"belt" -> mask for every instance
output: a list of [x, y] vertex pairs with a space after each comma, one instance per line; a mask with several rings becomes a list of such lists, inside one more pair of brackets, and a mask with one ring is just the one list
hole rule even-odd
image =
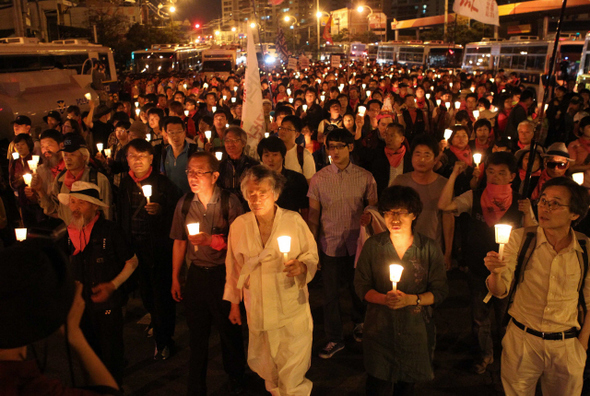
[[530, 334], [545, 340], [562, 340], [577, 337], [578, 335], [578, 331], [576, 328], [572, 328], [566, 331], [562, 332], [556, 332], [550, 333], [540, 332], [527, 327], [523, 324], [519, 322], [512, 318], [512, 322], [519, 328], [524, 331]]
[[219, 270], [223, 269], [225, 272], [225, 264], [210, 266], [205, 266], [199, 265], [192, 263], [194, 264], [191, 264], [190, 268], [194, 268], [201, 271], [210, 271]]

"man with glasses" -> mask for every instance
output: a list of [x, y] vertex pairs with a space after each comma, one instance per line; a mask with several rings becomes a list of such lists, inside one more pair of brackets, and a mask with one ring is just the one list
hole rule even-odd
[[308, 183], [316, 171], [315, 164], [312, 153], [301, 146], [297, 145], [296, 141], [300, 134], [303, 127], [302, 121], [298, 116], [290, 115], [283, 118], [278, 131], [278, 136], [285, 144], [287, 150], [284, 164], [285, 168], [303, 174], [308, 181]]
[[580, 320], [578, 314], [579, 304], [585, 303], [585, 310], [590, 309], [590, 279], [584, 267], [588, 265], [588, 238], [584, 235], [573, 231], [573, 227], [581, 221], [587, 213], [590, 201], [587, 189], [564, 177], [556, 177], [546, 182], [541, 192], [538, 207], [539, 226], [513, 231], [501, 257], [494, 251], [489, 252], [485, 259], [485, 265], [491, 273], [486, 280], [488, 290], [497, 298], [508, 298], [509, 304], [508, 313], [511, 318], [504, 337], [501, 367], [502, 382], [507, 396], [524, 395], [534, 395], [537, 383], [540, 379], [543, 395], [580, 395], [583, 387], [583, 375], [590, 332], [590, 314]]
[[165, 118], [163, 122], [163, 129], [168, 137], [168, 141], [169, 145], [162, 150], [160, 172], [168, 177], [184, 194], [191, 190], [186, 178], [185, 172], [189, 157], [192, 153], [202, 150], [194, 143], [189, 143], [186, 138], [186, 133], [184, 121], [179, 117], [174, 116]]
[[549, 146], [546, 153], [542, 155], [544, 162], [544, 169], [541, 174], [537, 186], [533, 191], [531, 197], [534, 201], [538, 199], [545, 183], [549, 180], [553, 178], [565, 176], [570, 166], [575, 160], [571, 158], [565, 144], [561, 142], [556, 142]]
[[352, 320], [354, 324], [353, 335], [357, 341], [361, 341], [365, 307], [355, 292], [353, 284], [354, 274], [354, 261], [360, 229], [360, 221], [364, 208], [368, 205], [377, 205], [377, 186], [372, 174], [350, 162], [350, 154], [353, 149], [353, 136], [345, 129], [336, 129], [327, 135], [325, 144], [332, 159], [332, 164], [322, 169], [312, 177], [308, 194], [309, 200], [309, 227], [319, 244], [321, 252], [320, 257], [322, 265], [324, 296], [324, 325], [327, 341], [319, 356], [326, 360], [345, 347], [339, 299], [340, 284], [345, 283], [352, 300]]
[[[177, 302], [184, 301], [186, 305], [186, 316], [189, 329], [191, 350], [189, 370], [187, 395], [207, 396], [206, 382], [208, 353], [208, 342], [212, 323], [216, 327], [220, 335], [224, 368], [230, 379], [230, 389], [234, 395], [243, 390], [243, 379], [246, 361], [241, 330], [240, 326], [231, 324], [229, 317], [231, 304], [223, 299], [225, 283], [225, 261], [227, 250], [227, 237], [230, 225], [243, 211], [240, 201], [235, 195], [223, 190], [216, 184], [220, 176], [218, 160], [209, 152], [197, 152], [190, 157], [186, 172], [191, 191], [178, 202], [174, 214], [170, 236], [174, 241], [173, 249], [172, 296]], [[184, 291], [181, 291], [180, 271], [185, 262], [185, 254], [190, 262]], [[187, 225], [199, 224], [199, 233], [193, 234]], [[234, 140], [236, 135], [230, 131], [228, 139]]]
[[[146, 336], [153, 334], [155, 339], [154, 359], [166, 360], [173, 353], [174, 343], [172, 338], [174, 334], [176, 313], [174, 302], [170, 293], [171, 275], [172, 240], [168, 236], [174, 211], [181, 194], [179, 190], [167, 177], [152, 169], [152, 163], [154, 150], [150, 143], [142, 139], [134, 139], [128, 143], [126, 156], [130, 171], [120, 182], [117, 205], [119, 223], [125, 232], [139, 260], [139, 274], [141, 296], [144, 307], [151, 315], [151, 322], [146, 329]], [[147, 185], [151, 186], [151, 197], [147, 199], [141, 188]]]

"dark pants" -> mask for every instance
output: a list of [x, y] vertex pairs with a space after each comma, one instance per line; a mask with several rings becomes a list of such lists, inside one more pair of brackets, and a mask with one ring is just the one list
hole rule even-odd
[[121, 307], [106, 310], [94, 308], [92, 302], [86, 301], [86, 308], [81, 320], [80, 327], [89, 344], [111, 373], [118, 384], [122, 383], [124, 364], [123, 316]]
[[322, 278], [324, 294], [324, 325], [327, 338], [329, 342], [342, 342], [344, 338], [339, 300], [340, 296], [340, 286], [345, 285], [351, 297], [352, 303], [352, 309], [351, 313], [352, 321], [356, 324], [364, 322], [365, 306], [356, 294], [353, 283], [355, 270], [354, 265], [354, 256], [330, 257], [321, 252]]
[[414, 388], [415, 384], [413, 383], [398, 381], [394, 383], [392, 382], [383, 380], [369, 375], [367, 379], [366, 386], [366, 396], [414, 396]]
[[246, 362], [241, 326], [231, 324], [228, 318], [231, 306], [230, 302], [223, 300], [223, 296], [225, 281], [225, 266], [219, 266], [208, 270], [191, 265], [188, 271], [184, 299], [187, 323], [189, 328], [191, 353], [190, 358], [188, 388], [188, 396], [201, 395], [206, 396], [207, 392], [206, 384], [209, 341], [211, 325], [215, 325], [219, 333], [222, 351], [222, 358], [224, 369], [231, 379], [240, 379], [244, 374]]
[[151, 315], [151, 321], [154, 331], [155, 340], [158, 350], [160, 350], [167, 346], [171, 346], [175, 329], [176, 313], [176, 306], [171, 294], [172, 274], [172, 269], [170, 263], [169, 256], [167, 260], [155, 258], [145, 252], [145, 249], [136, 249], [139, 261], [139, 269], [140, 291], [143, 304], [145, 308]]

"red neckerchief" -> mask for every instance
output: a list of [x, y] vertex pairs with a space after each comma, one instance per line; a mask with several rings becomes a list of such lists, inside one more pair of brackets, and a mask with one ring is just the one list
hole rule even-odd
[[578, 139], [578, 143], [589, 153], [590, 153], [590, 141], [585, 139], [586, 138], [581, 137]]
[[485, 145], [483, 145], [479, 143], [479, 139], [475, 139], [475, 150], [483, 154], [489, 147], [490, 142], [489, 138]]
[[134, 173], [134, 172], [130, 170], [128, 174], [132, 178], [135, 183], [139, 183], [144, 180], [148, 178], [151, 174], [152, 172], [152, 167], [151, 165], [146, 175], [141, 178], [137, 178]]
[[396, 151], [393, 151], [393, 150], [386, 147], [384, 149], [386, 155], [388, 159], [390, 166], [396, 168], [399, 166], [406, 152], [406, 147], [402, 144], [400, 148]]
[[425, 106], [426, 102], [425, 98], [417, 98], [416, 100], [416, 104], [418, 109], [423, 109]]
[[492, 227], [499, 222], [502, 217], [511, 206], [513, 198], [511, 184], [501, 185], [488, 184], [482, 194], [480, 202], [484, 219], [486, 223], [489, 227]]
[[52, 173], [54, 178], [62, 171], [65, 169], [65, 164], [63, 160], [63, 158], [58, 165], [56, 167], [50, 168], [50, 170]]
[[[524, 181], [526, 174], [526, 170], [524, 169], [519, 169], [519, 176], [521, 181]], [[541, 176], [542, 171], [540, 169], [535, 172], [531, 173], [531, 177], [537, 177]]]
[[543, 186], [545, 182], [551, 179], [551, 178], [548, 174], [546, 169], [541, 172], [541, 173], [536, 187], [531, 196], [532, 199], [535, 200], [539, 198]]
[[72, 186], [75, 181], [80, 181], [84, 173], [84, 169], [78, 174], [80, 175], [75, 176], [68, 170], [65, 175], [64, 182], [64, 183], [68, 189], [69, 190], [71, 190]]
[[468, 166], [472, 166], [473, 159], [470, 147], [466, 145], [466, 148], [462, 150], [450, 144], [449, 148], [455, 155], [459, 161], [461, 161], [465, 162]]
[[76, 228], [72, 224], [68, 225], [67, 230], [71, 241], [75, 248], [73, 255], [77, 255], [79, 253], [83, 251], [88, 244], [90, 240], [91, 233], [94, 225], [99, 217], [98, 212], [95, 217], [87, 224], [83, 226], [81, 230]]
[[524, 149], [524, 148], [529, 145], [526, 145], [524, 144], [519, 141], [518, 140], [517, 144], [520, 149]]

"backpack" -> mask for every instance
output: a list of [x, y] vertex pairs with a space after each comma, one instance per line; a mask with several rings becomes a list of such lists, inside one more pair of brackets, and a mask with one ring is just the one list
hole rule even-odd
[[[220, 197], [221, 203], [222, 214], [223, 218], [226, 222], [229, 229], [229, 201], [231, 193], [227, 190], [221, 189]], [[194, 193], [191, 191], [185, 195], [181, 211], [182, 215], [186, 223], [186, 217], [188, 213], [191, 204], [194, 198]]]
[[[513, 302], [516, 290], [519, 284], [524, 278], [524, 269], [533, 253], [536, 243], [537, 226], [525, 227], [525, 235], [518, 254], [517, 263], [515, 268], [513, 281], [508, 296], [508, 303], [503, 320], [503, 327], [507, 326], [511, 318], [508, 312]], [[582, 275], [578, 287], [579, 296], [578, 305], [578, 319], [581, 326], [583, 324], [585, 315], [587, 314], [585, 300], [583, 292], [584, 283], [588, 270], [588, 254], [586, 244], [586, 235], [575, 231], [576, 238], [582, 249], [582, 253], [577, 252], [578, 259], [580, 266]]]

